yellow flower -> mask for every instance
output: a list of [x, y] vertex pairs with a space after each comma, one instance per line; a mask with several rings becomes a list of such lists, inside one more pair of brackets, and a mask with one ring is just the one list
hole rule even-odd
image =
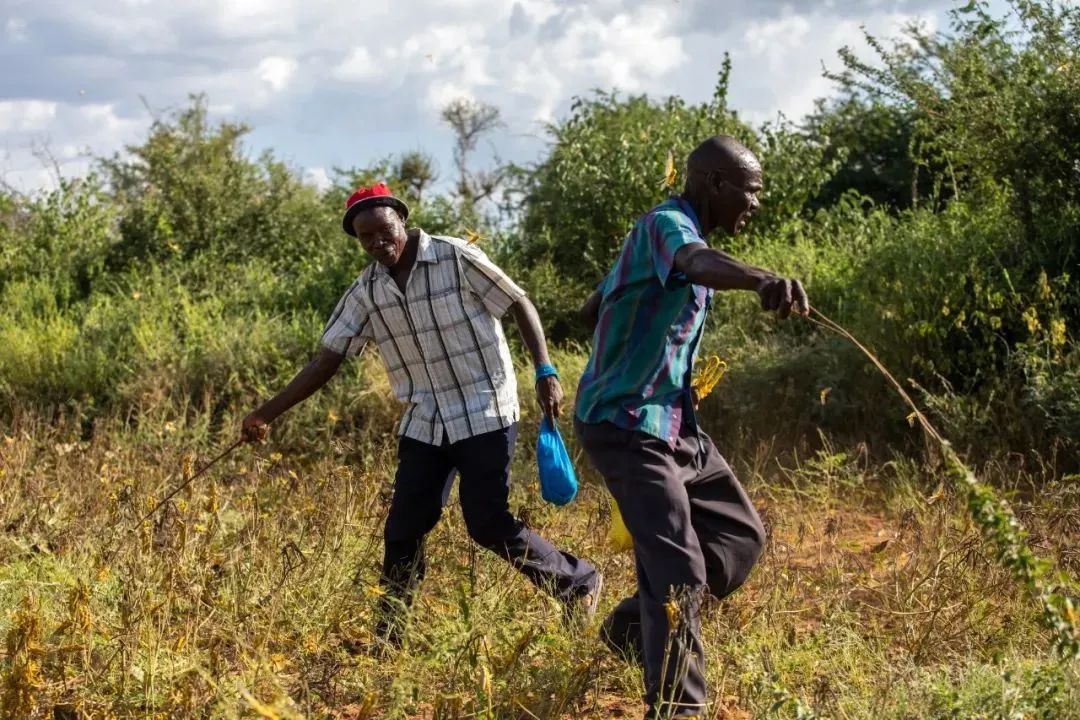
[[1064, 318], [1056, 318], [1050, 321], [1050, 340], [1053, 347], [1060, 347], [1065, 344], [1067, 339], [1066, 332], [1066, 324]]
[[1041, 327], [1037, 312], [1034, 307], [1029, 307], [1023, 312], [1022, 317], [1030, 333], [1035, 334]]
[[681, 615], [679, 606], [674, 600], [670, 600], [664, 605], [668, 620], [668, 633], [674, 633], [679, 625]]
[[697, 391], [699, 400], [703, 399], [709, 395], [715, 386], [722, 378], [727, 370], [727, 363], [716, 356], [712, 356], [702, 364], [702, 367], [697, 372], [692, 380], [692, 387]]

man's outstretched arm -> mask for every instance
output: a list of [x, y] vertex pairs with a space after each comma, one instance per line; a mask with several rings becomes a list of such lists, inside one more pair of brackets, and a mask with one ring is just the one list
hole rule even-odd
[[686, 275], [691, 282], [718, 290], [750, 290], [758, 293], [764, 310], [776, 310], [781, 318], [786, 318], [793, 308], [799, 314], [805, 316], [809, 311], [809, 301], [800, 281], [781, 277], [769, 271], [749, 265], [721, 251], [710, 248], [700, 243], [695, 243], [684, 246], [677, 251], [674, 258], [673, 269]]
[[285, 388], [243, 419], [242, 430], [242, 437], [247, 441], [261, 440], [265, 438], [269, 425], [282, 414], [320, 389], [335, 375], [342, 363], [345, 356], [323, 347], [319, 352], [289, 383]]

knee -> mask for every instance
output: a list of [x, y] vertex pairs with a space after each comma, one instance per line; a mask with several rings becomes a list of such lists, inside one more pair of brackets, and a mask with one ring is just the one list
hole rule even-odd
[[385, 544], [411, 544], [420, 542], [436, 525], [441, 515], [441, 507], [427, 512], [410, 512], [392, 508], [388, 515], [384, 527], [383, 536]]
[[765, 532], [759, 523], [744, 535], [728, 543], [722, 561], [722, 568], [709, 568], [707, 583], [711, 594], [718, 598], [723, 598], [740, 588], [749, 577], [753, 568], [763, 553], [765, 545]]
[[507, 509], [501, 512], [465, 512], [465, 521], [468, 533], [473, 540], [483, 547], [490, 549], [499, 549], [513, 533], [516, 522]]

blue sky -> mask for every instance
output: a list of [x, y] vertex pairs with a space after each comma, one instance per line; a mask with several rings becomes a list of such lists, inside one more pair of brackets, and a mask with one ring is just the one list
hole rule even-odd
[[887, 36], [913, 20], [941, 28], [953, 3], [942, 0], [826, 0], [801, 2], [689, 0], [415, 0], [344, 2], [337, 0], [80, 0], [0, 0], [0, 179], [23, 192], [50, 185], [57, 166], [64, 175], [82, 174], [90, 164], [86, 153], [109, 154], [144, 136], [153, 111], [183, 106], [189, 93], [205, 92], [215, 116], [244, 120], [256, 128], [248, 142], [252, 153], [268, 148], [319, 183], [331, 166], [361, 165], [394, 153], [422, 148], [435, 156], [443, 179], [451, 175], [450, 134], [438, 118], [441, 106], [459, 96], [496, 104], [502, 111], [506, 127], [493, 136], [487, 151], [522, 163], [538, 158], [544, 147], [544, 123], [565, 113], [572, 97], [599, 88], [701, 99], [709, 97], [725, 50], [734, 62], [730, 104], [752, 122], [767, 121], [781, 112], [795, 119], [811, 109], [814, 99], [832, 92], [821, 65], [836, 68], [836, 50], [847, 43], [865, 52], [859, 27]]

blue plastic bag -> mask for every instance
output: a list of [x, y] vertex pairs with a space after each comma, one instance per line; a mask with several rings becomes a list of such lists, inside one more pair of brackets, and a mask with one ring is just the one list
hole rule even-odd
[[541, 424], [537, 442], [537, 457], [541, 494], [544, 500], [556, 505], [564, 505], [570, 502], [576, 497], [578, 485], [574, 468], [558, 429], [545, 417]]

